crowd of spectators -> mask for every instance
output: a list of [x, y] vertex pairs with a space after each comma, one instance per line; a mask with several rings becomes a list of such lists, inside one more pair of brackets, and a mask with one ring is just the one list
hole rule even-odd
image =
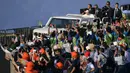
[[18, 73], [130, 73], [130, 54], [129, 39], [126, 37], [130, 36], [130, 27], [128, 23], [127, 23], [125, 19], [121, 20], [122, 16], [121, 10], [118, 7], [118, 3], [115, 4], [115, 8], [113, 12], [113, 10], [110, 6], [110, 2], [108, 0], [106, 4], [102, 9], [98, 8], [98, 4], [93, 7], [96, 9], [92, 9], [92, 5], [90, 4], [89, 3], [87, 11], [85, 10], [82, 14], [89, 11], [89, 14], [94, 14], [98, 17], [106, 16], [110, 17], [115, 20], [119, 20], [117, 21], [112, 21], [115, 23], [108, 23], [104, 25], [100, 28], [97, 28], [96, 31], [94, 30], [95, 26], [91, 25], [87, 25], [87, 29], [80, 28], [80, 24], [75, 25], [77, 26], [66, 24], [66, 30], [64, 31], [60, 31], [58, 34], [58, 30], [56, 27], [56, 31], [50, 32], [50, 28], [48, 29], [49, 37], [43, 34], [40, 34], [40, 38], [37, 37], [37, 33], [35, 34], [35, 38], [32, 40], [27, 40], [23, 39], [26, 37], [18, 35], [13, 39], [11, 44], [9, 48], [5, 47], [7, 46], [2, 47], [2, 45], [0, 45], [3, 50], [7, 53], [5, 59], [13, 61]]

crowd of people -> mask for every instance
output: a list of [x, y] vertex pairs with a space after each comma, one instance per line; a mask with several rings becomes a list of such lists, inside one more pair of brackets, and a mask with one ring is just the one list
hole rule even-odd
[[115, 8], [113, 8], [110, 6], [110, 2], [108, 0], [106, 4], [104, 7], [101, 8], [100, 9], [96, 3], [93, 8], [91, 4], [88, 4], [88, 7], [86, 8], [81, 9], [80, 12], [81, 14], [85, 15], [94, 14], [94, 16], [99, 17], [101, 20], [104, 16], [105, 17], [111, 18], [114, 22], [116, 20], [120, 20], [122, 17], [122, 12], [120, 8], [119, 7], [119, 3], [117, 3], [115, 4]]
[[[35, 38], [32, 40], [26, 41], [24, 36], [17, 35], [12, 41], [11, 46], [10, 44], [8, 49], [5, 45], [3, 48], [1, 44], [1, 48], [5, 50], [6, 53], [8, 53], [5, 58], [9, 60], [13, 61], [16, 68], [19, 73], [130, 73], [130, 50], [129, 39], [126, 38], [130, 35], [130, 27], [128, 23], [127, 23], [125, 19], [121, 20], [122, 16], [122, 13], [120, 16], [120, 10], [118, 7], [119, 3], [116, 3], [114, 13], [111, 14], [111, 11], [110, 2], [108, 1], [102, 10], [98, 8], [98, 5], [94, 5], [95, 9], [96, 15], [100, 17], [102, 14], [100, 15], [99, 15], [101, 11], [104, 14], [102, 15], [107, 15], [111, 17], [111, 18], [115, 17], [114, 18], [119, 21], [112, 21], [115, 23], [110, 23], [104, 24], [101, 28], [99, 27], [95, 30], [94, 31], [95, 26], [91, 25], [87, 25], [87, 29], [80, 28], [80, 23], [75, 26], [72, 24], [66, 24], [66, 30], [62, 31], [58, 31], [57, 27], [56, 30], [51, 32], [50, 33], [50, 28], [48, 28], [48, 37], [44, 34], [39, 34], [35, 33]], [[94, 14], [94, 13], [91, 8], [93, 6], [89, 3], [87, 11], [88, 10], [90, 14]], [[40, 35], [40, 38], [36, 37]], [[117, 10], [118, 12], [115, 11]]]

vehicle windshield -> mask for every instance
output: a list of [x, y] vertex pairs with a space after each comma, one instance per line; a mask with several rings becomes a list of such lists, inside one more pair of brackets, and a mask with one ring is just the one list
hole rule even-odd
[[79, 23], [80, 20], [78, 19], [62, 19], [56, 18], [52, 18], [52, 19], [49, 24], [49, 26], [55, 26], [55, 24], [57, 28], [65, 28], [66, 24], [68, 25], [68, 24], [72, 25], [73, 23], [75, 25]]

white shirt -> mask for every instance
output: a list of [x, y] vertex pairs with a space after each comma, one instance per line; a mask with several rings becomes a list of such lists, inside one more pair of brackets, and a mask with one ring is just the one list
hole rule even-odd
[[64, 48], [66, 52], [70, 53], [71, 52], [70, 45], [69, 43], [65, 43], [64, 45], [63, 43], [63, 48]]
[[90, 72], [93, 67], [94, 69], [94, 65], [90, 62], [89, 64], [88, 62], [86, 69], [86, 73], [94, 73], [94, 71], [92, 72]]
[[92, 14], [87, 14], [89, 15], [86, 14], [82, 16], [85, 18], [94, 18], [94, 15]]
[[117, 56], [119, 57], [114, 57], [114, 58], [118, 65], [124, 65], [123, 57], [121, 56]]

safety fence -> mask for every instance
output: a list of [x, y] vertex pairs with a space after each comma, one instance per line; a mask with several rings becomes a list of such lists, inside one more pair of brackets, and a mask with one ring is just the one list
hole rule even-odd
[[34, 26], [30, 27], [16, 28], [10, 29], [0, 30], [0, 42], [5, 45], [6, 43], [6, 45], [10, 45], [11, 43], [12, 38], [16, 38], [14, 37], [18, 34], [21, 35], [23, 35], [25, 36], [25, 40], [31, 40], [32, 39], [32, 35], [33, 29], [38, 28], [40, 27], [37, 26]]

